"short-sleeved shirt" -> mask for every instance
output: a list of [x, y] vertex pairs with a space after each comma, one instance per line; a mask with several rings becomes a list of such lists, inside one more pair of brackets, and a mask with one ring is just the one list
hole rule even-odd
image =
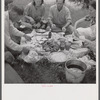
[[52, 19], [52, 21], [55, 25], [63, 27], [67, 22], [67, 20], [71, 20], [71, 17], [69, 9], [65, 6], [63, 6], [63, 8], [59, 11], [58, 12], [57, 5], [52, 5], [54, 6], [51, 6], [49, 14], [49, 18], [47, 19]]
[[44, 16], [45, 12], [45, 6], [43, 4], [38, 8], [36, 9], [34, 5], [33, 6], [33, 2], [32, 2], [28, 4], [25, 9], [25, 15], [27, 15], [31, 17], [36, 21], [38, 21], [38, 19]]

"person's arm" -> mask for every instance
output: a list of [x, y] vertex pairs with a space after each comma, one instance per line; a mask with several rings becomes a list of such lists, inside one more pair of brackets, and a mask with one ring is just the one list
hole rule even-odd
[[71, 23], [71, 20], [67, 20], [67, 22], [65, 26], [63, 26], [67, 28]]
[[20, 31], [16, 28], [14, 26], [12, 22], [10, 22], [10, 28], [11, 34], [12, 34], [16, 36], [22, 37], [26, 34]]
[[95, 55], [96, 53], [96, 41], [93, 41], [91, 44], [91, 46], [89, 46], [90, 48], [94, 53]]
[[89, 39], [92, 41], [96, 40], [96, 24], [91, 26], [90, 27], [92, 31], [92, 34]]
[[15, 51], [21, 51], [22, 49], [22, 47], [13, 41], [12, 40], [9, 33], [9, 24], [8, 20], [5, 19], [5, 34], [4, 32], [5, 40], [5, 45], [9, 48]]
[[25, 15], [29, 16], [30, 10], [30, 5], [32, 4], [28, 4], [28, 6], [27, 4], [24, 10], [24, 15]]
[[66, 28], [72, 23], [71, 20], [71, 15], [69, 9], [66, 8], [66, 12], [64, 13], [66, 13], [65, 17], [66, 21], [66, 23], [64, 27]]
[[89, 35], [87, 39], [91, 40], [92, 41], [93, 41], [97, 38], [95, 36], [91, 35], [90, 37]]
[[27, 15], [23, 16], [25, 17], [25, 21], [30, 23], [33, 24], [35, 23], [34, 19], [31, 17]]
[[24, 53], [29, 51], [29, 50], [25, 48], [27, 47], [23, 47], [23, 46], [16, 43], [11, 39], [9, 32], [9, 26], [10, 28], [9, 24], [10, 24], [8, 20], [5, 18], [5, 32], [4, 30], [5, 34], [4, 32], [5, 42], [5, 46], [12, 50], [22, 53], [20, 52], [24, 52]]
[[49, 12], [48, 21], [51, 27], [53, 25], [52, 18], [53, 20], [53, 15], [52, 8], [50, 8]]
[[24, 33], [20, 31], [16, 28], [14, 26], [11, 21], [10, 26], [11, 35], [12, 34], [15, 36], [23, 37], [28, 40], [31, 40], [31, 37], [30, 37]]
[[44, 20], [45, 12], [45, 6], [43, 5], [42, 13], [42, 17], [41, 20]]
[[24, 24], [24, 26], [29, 28], [32, 29], [32, 25], [31, 24], [21, 20], [22, 21], [20, 21], [23, 26]]
[[18, 44], [11, 40], [13, 39], [9, 38], [11, 37], [9, 36], [5, 33], [5, 46], [6, 46], [11, 49], [15, 51], [17, 51], [21, 52], [23, 48], [22, 46]]
[[82, 18], [76, 21], [74, 25], [75, 30], [80, 22], [81, 23], [85, 21], [85, 17], [83, 18]]
[[30, 10], [30, 5], [32, 4], [28, 4], [25, 8], [24, 12], [24, 16], [25, 20], [28, 20], [30, 22], [28, 23], [34, 24], [35, 22], [33, 18], [31, 17], [30, 16], [31, 11]]
[[70, 25], [71, 25], [72, 21], [71, 23], [71, 17], [70, 12], [68, 8], [65, 8], [65, 13], [64, 11], [66, 24], [62, 27], [62, 31], [65, 33], [66, 32], [66, 28]]
[[29, 53], [29, 49], [23, 46], [16, 43], [11, 39], [9, 35], [5, 34], [5, 46], [11, 49], [12, 50], [16, 51], [21, 53], [22, 52], [27, 55]]

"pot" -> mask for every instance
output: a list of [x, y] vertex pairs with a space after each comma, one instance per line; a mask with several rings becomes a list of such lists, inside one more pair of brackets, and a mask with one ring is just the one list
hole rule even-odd
[[87, 69], [87, 68], [86, 64], [79, 60], [70, 60], [66, 62], [65, 65], [65, 70], [66, 80], [69, 82], [76, 83], [80, 83], [83, 79], [85, 75], [85, 73]]

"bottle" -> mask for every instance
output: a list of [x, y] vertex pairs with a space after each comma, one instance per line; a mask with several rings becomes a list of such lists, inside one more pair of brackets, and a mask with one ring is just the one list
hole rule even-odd
[[50, 31], [48, 35], [48, 38], [51, 38], [52, 36], [52, 32]]
[[71, 43], [67, 42], [66, 43], [66, 47], [65, 45], [66, 50], [69, 50], [71, 46]]
[[65, 42], [60, 42], [60, 50], [64, 50], [66, 45]]

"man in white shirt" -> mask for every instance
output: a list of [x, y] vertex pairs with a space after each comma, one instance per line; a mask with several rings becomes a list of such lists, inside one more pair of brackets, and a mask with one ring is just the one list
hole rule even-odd
[[16, 29], [13, 25], [13, 23], [18, 21], [23, 17], [24, 9], [22, 7], [18, 6], [16, 6], [14, 5], [11, 9], [5, 12], [5, 46], [11, 50], [19, 52], [25, 51], [28, 52], [29, 50], [22, 46], [14, 42], [11, 38], [12, 35], [21, 37], [25, 37], [27, 40], [31, 40], [31, 38], [24, 33]]
[[65, 6], [64, 7], [65, 0], [56, 0], [56, 4], [52, 6], [51, 6], [49, 14], [49, 19], [48, 17], [51, 28], [56, 28], [56, 27], [61, 29], [63, 31], [69, 34], [71, 34], [73, 32], [73, 28], [71, 24], [71, 17], [69, 9]]

